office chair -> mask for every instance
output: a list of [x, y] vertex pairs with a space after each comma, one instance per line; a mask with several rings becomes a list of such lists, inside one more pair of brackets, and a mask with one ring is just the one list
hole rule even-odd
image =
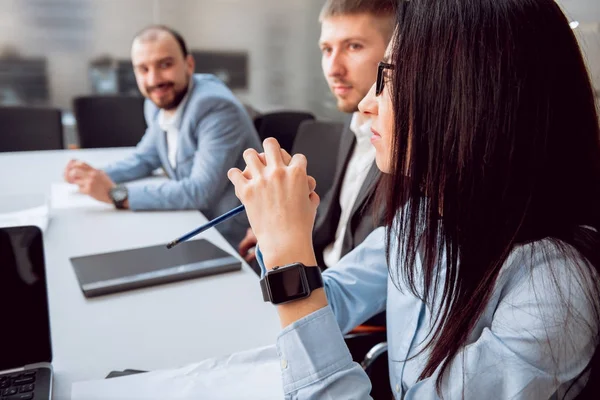
[[132, 147], [138, 144], [146, 129], [146, 122], [144, 116], [144, 98], [139, 96], [117, 95], [103, 95], [99, 96], [86, 96], [75, 98], [73, 102], [73, 109], [77, 125], [80, 147], [86, 148]]
[[308, 161], [307, 172], [316, 179], [318, 192], [322, 195], [332, 186], [336, 168], [336, 161], [343, 125], [342, 123], [330, 122], [311, 120], [306, 120], [300, 124], [292, 149], [293, 154], [300, 153], [305, 155]]
[[377, 361], [387, 353], [388, 349], [387, 342], [381, 342], [371, 348], [367, 353], [361, 363], [361, 365], [369, 377], [372, 370], [376, 361]]
[[392, 390], [390, 386], [388, 361], [387, 352], [387, 341], [385, 327], [377, 332], [363, 331], [356, 329], [344, 336], [345, 341], [351, 353], [353, 360], [361, 365], [369, 377], [372, 385], [371, 396], [374, 400], [388, 400], [392, 398]]
[[64, 149], [63, 127], [61, 120], [61, 110], [52, 108], [42, 108], [19, 106], [17, 107], [8, 106], [4, 107], [0, 107], [0, 152], [28, 151], [47, 150], [57, 150]]
[[588, 400], [597, 399], [600, 391], [600, 350], [597, 349], [595, 354], [590, 362], [590, 375], [588, 381], [582, 391], [576, 398], [576, 400]]
[[299, 127], [302, 122], [306, 120], [315, 120], [314, 115], [306, 112], [299, 112], [283, 111], [264, 114], [254, 119], [255, 127], [261, 140], [263, 140], [269, 137], [273, 137], [278, 140], [282, 148], [291, 153], [294, 141]]
[[242, 104], [244, 107], [251, 120], [255, 121], [258, 118], [263, 114], [249, 104], [247, 103], [242, 103]]

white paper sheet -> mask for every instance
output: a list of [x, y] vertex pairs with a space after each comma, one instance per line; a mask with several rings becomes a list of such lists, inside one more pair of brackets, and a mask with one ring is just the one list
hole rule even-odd
[[77, 185], [73, 185], [68, 183], [53, 183], [51, 187], [51, 195], [50, 204], [53, 209], [87, 208], [101, 208], [112, 207], [112, 205], [98, 201], [87, 195], [80, 193]]
[[[279, 358], [274, 346], [237, 353], [225, 358], [210, 359], [178, 369], [156, 371], [116, 378], [74, 383], [72, 387], [71, 400], [77, 400], [193, 400], [232, 400], [236, 399], [253, 400], [280, 400], [284, 398]], [[134, 368], [137, 366], [121, 366], [125, 368]]]
[[33, 225], [39, 227], [44, 233], [47, 228], [49, 220], [49, 210], [47, 205], [43, 205], [41, 206], [35, 207], [17, 211], [0, 213], [0, 227], [23, 226]]

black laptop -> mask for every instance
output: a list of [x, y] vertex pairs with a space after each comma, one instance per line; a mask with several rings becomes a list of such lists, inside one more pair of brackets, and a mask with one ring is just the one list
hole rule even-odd
[[50, 365], [52, 358], [50, 327], [42, 234], [38, 227], [31, 226], [0, 228], [0, 304], [2, 305], [0, 335], [2, 339], [2, 349], [0, 353], [0, 398], [13, 400], [46, 400], [51, 399], [52, 387], [52, 369]]

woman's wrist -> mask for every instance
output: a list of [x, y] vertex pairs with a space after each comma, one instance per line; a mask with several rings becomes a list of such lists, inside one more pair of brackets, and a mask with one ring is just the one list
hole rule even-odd
[[307, 266], [316, 266], [317, 263], [312, 243], [301, 248], [298, 246], [283, 246], [276, 248], [264, 248], [259, 243], [263, 257], [263, 261], [266, 269], [271, 270], [276, 267], [299, 262]]
[[286, 241], [286, 243], [272, 244], [270, 243], [265, 246], [259, 241], [260, 250], [263, 256], [263, 261], [267, 270], [268, 270], [285, 265], [299, 262], [307, 266], [313, 266], [317, 265], [317, 259], [312, 244], [312, 238], [305, 240], [302, 239]]

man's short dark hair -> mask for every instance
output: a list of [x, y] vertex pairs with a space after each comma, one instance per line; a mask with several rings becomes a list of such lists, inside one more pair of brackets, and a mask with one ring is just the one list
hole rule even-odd
[[398, 0], [326, 0], [319, 17], [320, 22], [327, 18], [343, 15], [360, 14], [367, 13], [379, 17], [395, 17], [398, 4]]
[[184, 58], [188, 56], [189, 52], [185, 41], [180, 33], [173, 29], [167, 26], [163, 25], [152, 25], [145, 28], [135, 35], [134, 40], [139, 39], [143, 41], [151, 40], [155, 40], [157, 32], [165, 32], [173, 36], [177, 42], [183, 54]]

